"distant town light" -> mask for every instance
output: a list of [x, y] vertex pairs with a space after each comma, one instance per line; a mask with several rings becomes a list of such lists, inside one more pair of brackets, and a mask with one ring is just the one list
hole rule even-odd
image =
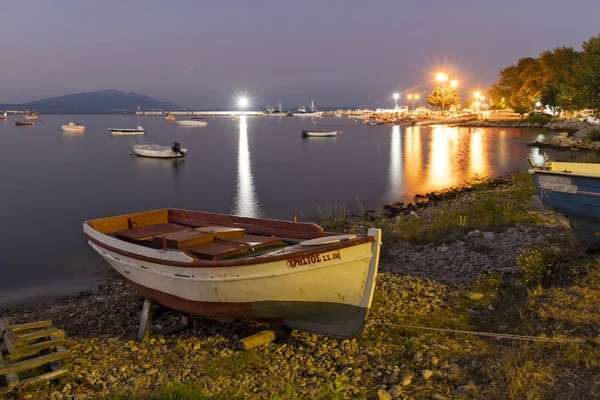
[[439, 82], [446, 82], [448, 80], [448, 76], [444, 73], [442, 72], [440, 72], [436, 74], [436, 80]]
[[244, 109], [248, 107], [249, 105], [249, 100], [245, 97], [241, 97], [239, 98], [238, 99], [238, 106], [242, 109]]
[[539, 102], [536, 102], [536, 107], [540, 107], [541, 106], [541, 102], [537, 101]]
[[415, 94], [414, 97], [415, 99], [419, 99], [420, 98], [419, 94]]
[[454, 80], [453, 80], [450, 85], [452, 85], [450, 86], [454, 88], [458, 87], [458, 81]]
[[481, 97], [481, 93], [478, 91], [474, 92], [474, 95], [473, 95], [475, 99], [480, 99]]

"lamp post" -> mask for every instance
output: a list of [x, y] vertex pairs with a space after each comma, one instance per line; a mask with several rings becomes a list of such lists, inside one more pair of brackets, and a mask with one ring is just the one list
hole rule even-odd
[[476, 91], [473, 96], [476, 100], [475, 104], [477, 108], [477, 112], [479, 115], [480, 107], [480, 100], [482, 97], [480, 92], [478, 91]]
[[238, 99], [238, 106], [240, 109], [240, 115], [242, 114], [243, 110], [245, 110], [249, 105], [249, 100], [245, 97], [241, 97], [239, 98]]
[[394, 101], [394, 109], [398, 108], [397, 107], [397, 101], [399, 97], [399, 94], [398, 93], [394, 93], [393, 95]]
[[420, 98], [419, 94], [409, 94], [407, 97], [408, 100], [412, 100], [412, 109], [414, 112], [415, 106], [415, 100], [418, 100]]
[[[441, 84], [442, 90], [442, 117], [445, 113], [445, 101], [446, 87], [445, 83], [449, 80], [448, 75], [442, 72], [436, 74], [436, 80]], [[457, 88], [458, 86], [458, 81], [453, 79], [450, 83], [450, 87], [453, 88]]]

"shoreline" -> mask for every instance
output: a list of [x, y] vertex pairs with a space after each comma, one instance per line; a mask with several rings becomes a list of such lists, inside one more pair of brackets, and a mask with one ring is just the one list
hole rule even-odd
[[[118, 278], [96, 288], [32, 307], [21, 307], [0, 311], [14, 323], [53, 319], [53, 324], [67, 333], [67, 347], [75, 354], [69, 384], [48, 383], [5, 397], [11, 400], [27, 395], [27, 399], [95, 399], [117, 394], [117, 399], [147, 399], [146, 393], [192, 390], [205, 395], [207, 399], [246, 397], [269, 399], [278, 394], [280, 398], [333, 397], [332, 387], [337, 387], [344, 395], [338, 398], [392, 399], [404, 393], [421, 398], [459, 398], [476, 394], [482, 398], [495, 398], [486, 382], [494, 379], [493, 370], [484, 368], [484, 363], [503, 365], [505, 351], [524, 352], [520, 345], [505, 340], [491, 345], [488, 339], [400, 329], [386, 326], [391, 323], [534, 335], [528, 322], [510, 323], [523, 312], [519, 307], [510, 317], [496, 318], [496, 309], [506, 313], [514, 308], [514, 302], [499, 288], [510, 287], [524, 297], [528, 293], [515, 262], [523, 248], [538, 248], [549, 243], [563, 243], [571, 234], [563, 218], [543, 208], [523, 173], [448, 190], [446, 194], [430, 193], [420, 196], [427, 199], [427, 206], [391, 218], [380, 214], [372, 221], [366, 219], [354, 223], [353, 229], [366, 229], [372, 224], [380, 224], [384, 231], [385, 256], [381, 260], [368, 327], [360, 338], [340, 340], [294, 331], [290, 337], [244, 352], [235, 349], [235, 341], [264, 329], [267, 325], [250, 321], [223, 323], [199, 317], [191, 317], [192, 327], [180, 333], [152, 339], [144, 344], [135, 341], [142, 302], [135, 291]], [[423, 240], [392, 240], [394, 227], [403, 230], [414, 220], [425, 226], [443, 213], [451, 212], [453, 206], [467, 211], [484, 200], [503, 203], [502, 197], [527, 199], [508, 223], [478, 229], [476, 220], [464, 226], [453, 220], [451, 234]], [[155, 319], [156, 328], [174, 326], [180, 314], [169, 312]], [[433, 232], [438, 234], [445, 229], [439, 226]], [[498, 354], [498, 345], [505, 350]]]

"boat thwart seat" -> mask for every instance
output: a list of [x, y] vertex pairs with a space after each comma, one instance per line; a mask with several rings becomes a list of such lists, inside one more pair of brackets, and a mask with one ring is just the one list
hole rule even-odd
[[189, 229], [188, 227], [172, 223], [165, 223], [161, 224], [151, 225], [132, 228], [115, 232], [115, 234], [118, 238], [130, 241], [141, 241], [151, 239], [155, 236]]

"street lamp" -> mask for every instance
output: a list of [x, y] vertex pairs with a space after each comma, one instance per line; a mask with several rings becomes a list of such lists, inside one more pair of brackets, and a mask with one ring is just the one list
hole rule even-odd
[[[442, 91], [442, 117], [445, 113], [445, 99], [446, 87], [445, 82], [449, 81], [448, 75], [442, 72], [440, 72], [436, 74], [436, 80], [441, 83]], [[458, 86], [458, 81], [453, 79], [450, 83], [450, 87], [453, 88], [457, 88]]]
[[241, 111], [245, 110], [249, 105], [249, 100], [245, 97], [240, 97], [237, 102], [239, 107]]
[[474, 95], [473, 95], [476, 100], [475, 104], [477, 108], [477, 113], [479, 113], [480, 109], [480, 99], [482, 99], [481, 93], [478, 91], [474, 92]]
[[394, 108], [397, 108], [397, 101], [399, 97], [399, 94], [398, 93], [394, 93], [393, 95], [394, 101]]
[[410, 94], [407, 96], [408, 100], [412, 100], [412, 109], [414, 112], [415, 106], [415, 100], [418, 100], [420, 98], [419, 94]]

